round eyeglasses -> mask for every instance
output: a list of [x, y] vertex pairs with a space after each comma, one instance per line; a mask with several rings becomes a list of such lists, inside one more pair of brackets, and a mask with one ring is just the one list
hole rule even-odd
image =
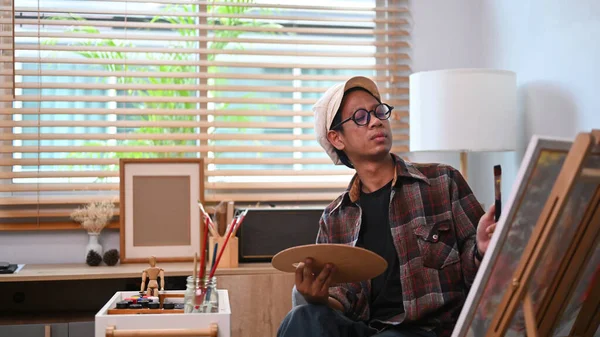
[[352, 116], [342, 121], [330, 129], [335, 130], [342, 126], [345, 123], [351, 120], [353, 120], [357, 126], [364, 126], [369, 124], [371, 117], [371, 113], [377, 118], [381, 120], [387, 120], [391, 115], [391, 113], [394, 107], [384, 103], [380, 103], [380, 104], [376, 106], [374, 110], [369, 111], [365, 109], [359, 109], [354, 112]]

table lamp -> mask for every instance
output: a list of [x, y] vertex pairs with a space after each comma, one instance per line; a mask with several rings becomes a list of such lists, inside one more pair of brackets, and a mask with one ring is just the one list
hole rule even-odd
[[517, 145], [517, 131], [516, 73], [508, 71], [489, 69], [452, 69], [444, 70], [419, 72], [410, 75], [410, 151], [460, 151], [460, 172], [468, 180], [467, 152], [476, 151], [514, 151]]

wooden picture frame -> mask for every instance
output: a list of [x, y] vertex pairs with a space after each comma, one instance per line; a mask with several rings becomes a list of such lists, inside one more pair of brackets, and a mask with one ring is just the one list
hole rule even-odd
[[122, 158], [120, 162], [120, 247], [121, 263], [147, 263], [150, 256], [155, 256], [157, 262], [182, 262], [193, 261], [194, 254], [200, 251], [201, 231], [201, 215], [197, 202], [204, 202], [204, 163], [202, 158], [178, 158], [126, 159]]
[[600, 132], [580, 134], [575, 141], [533, 137], [524, 158], [507, 205], [498, 223], [496, 230], [465, 303], [453, 332], [452, 337], [477, 336], [495, 337], [500, 336], [548, 336], [558, 332], [571, 337], [577, 324], [572, 327], [575, 320], [588, 322], [597, 328], [599, 322], [584, 308], [598, 306], [599, 300], [591, 296], [598, 291], [593, 279], [598, 273], [593, 263], [600, 258], [597, 247], [600, 230], [600, 212], [595, 211], [600, 201], [600, 150], [597, 144], [600, 139]]

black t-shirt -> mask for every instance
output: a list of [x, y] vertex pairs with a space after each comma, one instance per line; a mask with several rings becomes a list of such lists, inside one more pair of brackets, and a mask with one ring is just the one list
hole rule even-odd
[[388, 263], [388, 267], [385, 272], [371, 280], [370, 311], [371, 315], [370, 320], [376, 319], [385, 320], [404, 312], [402, 290], [400, 279], [399, 262], [392, 236], [389, 221], [389, 209], [391, 189], [391, 181], [379, 190], [369, 193], [361, 192], [360, 201], [362, 212], [362, 221], [357, 246], [373, 251], [384, 258]]

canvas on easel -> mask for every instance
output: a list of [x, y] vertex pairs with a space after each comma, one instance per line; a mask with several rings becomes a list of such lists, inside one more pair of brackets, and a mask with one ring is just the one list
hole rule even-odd
[[596, 130], [595, 135], [585, 134], [578, 136], [575, 142], [534, 137], [529, 145], [507, 206], [498, 222], [498, 226], [454, 330], [453, 336], [529, 336], [572, 335], [572, 327], [575, 320], [597, 326], [597, 321], [587, 308], [599, 304], [591, 299], [596, 285], [592, 281], [597, 274], [599, 214], [595, 211], [598, 207], [598, 182], [592, 176], [600, 170], [600, 154], [596, 145], [600, 136]]

